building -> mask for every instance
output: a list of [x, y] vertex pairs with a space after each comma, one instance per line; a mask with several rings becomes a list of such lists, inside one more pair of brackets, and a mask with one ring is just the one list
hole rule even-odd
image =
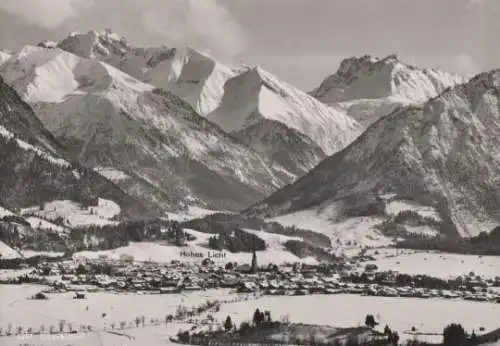
[[253, 274], [257, 273], [258, 269], [257, 257], [256, 252], [256, 245], [255, 238], [253, 238], [253, 247], [252, 260], [250, 268], [250, 273], [254, 273]]
[[254, 248], [252, 257], [251, 270], [252, 273], [256, 273], [258, 270], [257, 258], [255, 248]]

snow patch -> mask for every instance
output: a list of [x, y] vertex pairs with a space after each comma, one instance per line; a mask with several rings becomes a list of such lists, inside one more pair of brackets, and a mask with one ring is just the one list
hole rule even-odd
[[68, 168], [71, 166], [68, 162], [60, 158], [56, 158], [37, 147], [31, 145], [19, 139], [15, 138], [14, 134], [9, 131], [4, 127], [0, 124], [0, 136], [1, 136], [7, 139], [15, 139], [18, 146], [22, 149], [26, 151], [31, 151], [35, 153], [39, 157], [56, 165], [61, 167]]
[[110, 181], [115, 182], [121, 181], [130, 178], [125, 172], [116, 169], [112, 167], [96, 167], [95, 166], [94, 171], [100, 174]]
[[58, 233], [65, 233], [66, 229], [65, 228], [50, 222], [38, 217], [27, 217], [26, 220], [30, 225], [32, 229], [38, 229], [51, 230]]
[[391, 216], [397, 216], [401, 212], [407, 211], [411, 211], [415, 212], [421, 216], [427, 218], [431, 218], [439, 222], [442, 220], [438, 212], [435, 208], [421, 205], [418, 203], [411, 201], [399, 200], [395, 200], [387, 204], [385, 212]]
[[222, 213], [227, 213], [231, 214], [231, 212], [225, 211], [219, 211], [207, 209], [195, 206], [188, 206], [187, 210], [177, 213], [173, 213], [169, 212], [165, 213], [168, 219], [174, 221], [182, 222], [200, 218], [213, 214]]
[[18, 252], [10, 247], [2, 241], [0, 241], [0, 258], [3, 259], [11, 259], [20, 258], [21, 256]]
[[[353, 246], [359, 248], [363, 246], [375, 247], [387, 245], [393, 243], [392, 240], [382, 235], [375, 226], [383, 222], [383, 218], [373, 217], [354, 217], [346, 219], [337, 219], [337, 208], [334, 204], [326, 208], [320, 209], [316, 208], [287, 214], [276, 217], [268, 220], [277, 222], [285, 226], [295, 226], [299, 228], [309, 230], [326, 235], [331, 239], [335, 247], [346, 248]], [[351, 242], [351, 246], [346, 244]]]
[[45, 203], [43, 210], [40, 210], [40, 206], [27, 208], [22, 210], [22, 214], [34, 214], [36, 217], [47, 220], [54, 221], [60, 218], [64, 220], [64, 224], [69, 227], [76, 227], [81, 226], [96, 225], [100, 226], [117, 224], [117, 221], [111, 220], [120, 214], [121, 210], [119, 206], [115, 202], [99, 198], [98, 201], [98, 206], [89, 207], [87, 210], [83, 209], [81, 205], [75, 202], [67, 200], [59, 200]]
[[4, 208], [0, 206], [0, 219], [6, 216], [15, 216], [15, 214], [9, 210]]
[[55, 252], [41, 251], [25, 250], [21, 250], [22, 257], [27, 258], [29, 258], [41, 256], [45, 257], [54, 258], [64, 257], [64, 252]]

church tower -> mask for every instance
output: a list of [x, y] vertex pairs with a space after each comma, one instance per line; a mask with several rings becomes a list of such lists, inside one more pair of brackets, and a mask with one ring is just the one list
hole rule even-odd
[[255, 240], [254, 238], [253, 245], [253, 251], [251, 267], [251, 271], [252, 273], [256, 273], [258, 270], [257, 258], [256, 251]]

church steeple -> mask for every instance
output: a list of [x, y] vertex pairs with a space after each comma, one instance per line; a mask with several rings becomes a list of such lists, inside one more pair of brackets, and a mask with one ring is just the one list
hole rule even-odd
[[251, 267], [251, 271], [252, 273], [256, 273], [258, 270], [257, 258], [256, 251], [255, 238], [253, 241], [253, 251]]

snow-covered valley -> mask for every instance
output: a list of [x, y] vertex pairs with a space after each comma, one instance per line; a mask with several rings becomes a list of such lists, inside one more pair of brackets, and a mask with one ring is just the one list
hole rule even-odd
[[[461, 323], [468, 333], [485, 334], [500, 327], [500, 223], [500, 69], [470, 77], [405, 63], [393, 54], [381, 59], [369, 55], [347, 58], [309, 94], [259, 66], [226, 66], [208, 53], [185, 47], [140, 47], [108, 29], [71, 34], [61, 40], [29, 44], [14, 51], [0, 50], [0, 321], [0, 345], [137, 345], [169, 345], [180, 330], [211, 332], [223, 328], [228, 315], [238, 327], [248, 321], [257, 307], [271, 312], [276, 321], [328, 325], [338, 328], [365, 328], [365, 317], [371, 313], [378, 323], [373, 330], [382, 332], [385, 323], [399, 333], [400, 341], [442, 342], [444, 328], [451, 323]], [[199, 314], [197, 308], [211, 300], [221, 300], [218, 308]], [[61, 322], [67, 333], [58, 334]]]

